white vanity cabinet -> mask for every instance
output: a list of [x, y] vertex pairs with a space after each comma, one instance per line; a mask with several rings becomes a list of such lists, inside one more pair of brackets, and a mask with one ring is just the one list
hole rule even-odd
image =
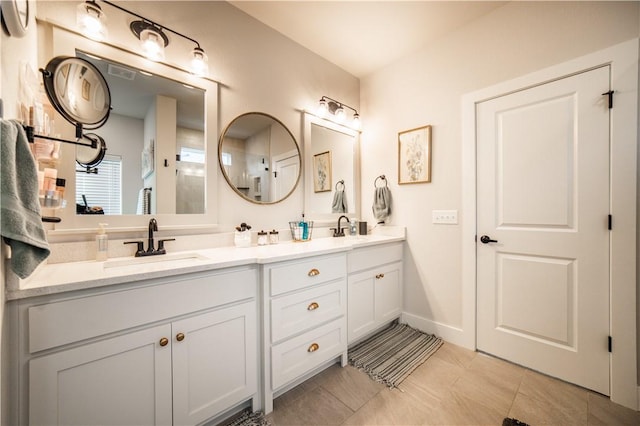
[[299, 382], [313, 372], [334, 359], [341, 357], [341, 364], [346, 364], [347, 337], [346, 322], [347, 304], [346, 283], [346, 254], [339, 253], [265, 265], [263, 270], [264, 310], [264, 362], [263, 369], [265, 391], [264, 408], [266, 413], [272, 411], [274, 394], [278, 394]]
[[403, 242], [374, 246], [357, 248], [348, 253], [348, 343], [352, 344], [400, 316], [402, 311], [403, 295], [402, 287], [403, 255]]
[[25, 350], [21, 357], [29, 376], [20, 378], [21, 383], [28, 383], [28, 422], [21, 418], [20, 424], [108, 424], [113, 425], [198, 424], [216, 417], [234, 406], [257, 397], [258, 367], [257, 299], [258, 267], [251, 266], [200, 273], [139, 283], [139, 287], [126, 286], [117, 290], [35, 302], [22, 302], [17, 314], [26, 320], [23, 334]]

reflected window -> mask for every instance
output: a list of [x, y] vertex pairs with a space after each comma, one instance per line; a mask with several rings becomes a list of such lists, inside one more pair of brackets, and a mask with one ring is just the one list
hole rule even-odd
[[222, 162], [224, 166], [232, 166], [232, 157], [231, 153], [227, 153], [223, 152], [222, 155]]
[[122, 214], [122, 157], [107, 154], [103, 160], [99, 165], [97, 174], [81, 172], [76, 173], [76, 203], [84, 206], [84, 201], [81, 195], [85, 195], [87, 203], [90, 207], [102, 207], [105, 215], [118, 215]]
[[185, 147], [181, 147], [180, 154], [180, 161], [203, 164], [205, 163], [205, 155], [204, 150], [197, 149]]

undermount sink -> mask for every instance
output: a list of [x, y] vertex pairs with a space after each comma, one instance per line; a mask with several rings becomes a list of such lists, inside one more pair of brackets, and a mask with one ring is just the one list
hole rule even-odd
[[109, 260], [105, 261], [103, 267], [106, 269], [130, 266], [135, 266], [156, 263], [167, 263], [173, 266], [182, 263], [187, 263], [191, 261], [208, 260], [208, 258], [197, 253], [189, 252], [187, 253], [181, 253], [157, 255], [142, 257], [135, 257], [120, 259]]

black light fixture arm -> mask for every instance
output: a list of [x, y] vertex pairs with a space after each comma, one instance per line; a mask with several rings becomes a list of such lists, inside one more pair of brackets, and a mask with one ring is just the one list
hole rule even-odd
[[[129, 10], [122, 7], [110, 1], [106, 0], [100, 0], [100, 1], [113, 7], [128, 14], [132, 15], [161, 29], [161, 30], [165, 30], [174, 34], [190, 41], [196, 44], [197, 48], [201, 48], [199, 43], [194, 39], [160, 24]], [[91, 3], [96, 3], [96, 0], [87, 0]]]
[[359, 115], [357, 110], [354, 108], [341, 102], [327, 96], [323, 95], [321, 99], [321, 101], [325, 100], [326, 101], [331, 101], [338, 105], [340, 107], [344, 107], [348, 108], [353, 111], [357, 115]]

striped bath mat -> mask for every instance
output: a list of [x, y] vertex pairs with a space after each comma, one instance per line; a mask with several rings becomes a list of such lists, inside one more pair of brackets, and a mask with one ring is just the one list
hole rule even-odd
[[435, 336], [424, 333], [405, 324], [396, 323], [353, 347], [348, 351], [349, 363], [355, 367], [367, 373], [372, 379], [391, 387], [396, 387], [415, 369], [425, 361], [443, 344], [443, 340]]

